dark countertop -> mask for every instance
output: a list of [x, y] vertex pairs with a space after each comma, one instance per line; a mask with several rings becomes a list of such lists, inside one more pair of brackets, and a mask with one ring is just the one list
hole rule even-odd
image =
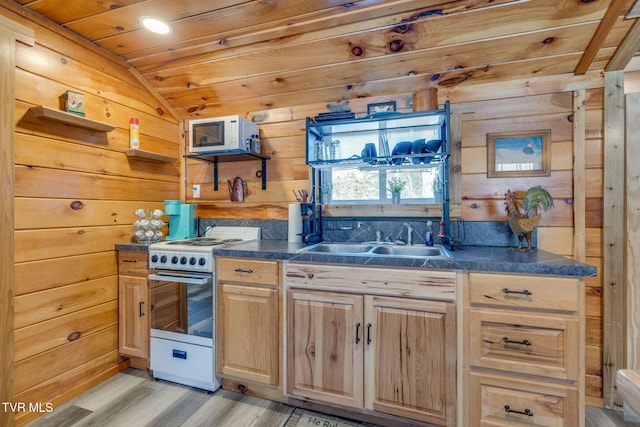
[[149, 245], [141, 243], [135, 243], [132, 242], [128, 243], [119, 243], [115, 245], [115, 250], [120, 251], [120, 250], [133, 251], [148, 252], [149, 246]]
[[461, 247], [450, 253], [451, 257], [447, 259], [425, 259], [384, 256], [362, 256], [334, 255], [322, 253], [296, 252], [307, 245], [301, 243], [291, 243], [281, 240], [261, 240], [237, 244], [230, 247], [213, 249], [214, 256], [225, 256], [323, 263], [333, 263], [396, 267], [410, 267], [455, 270], [498, 272], [529, 274], [542, 274], [572, 276], [594, 276], [598, 273], [595, 267], [558, 255], [542, 250], [535, 250], [531, 252], [523, 252], [503, 247], [469, 246]]

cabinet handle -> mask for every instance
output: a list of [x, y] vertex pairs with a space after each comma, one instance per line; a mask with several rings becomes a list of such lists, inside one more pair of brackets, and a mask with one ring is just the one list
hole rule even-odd
[[506, 405], [504, 406], [506, 414], [507, 413], [512, 413], [524, 415], [531, 417], [535, 416], [534, 415], [530, 410], [531, 409], [526, 408], [522, 411], [512, 410], [509, 405]]
[[531, 296], [532, 294], [533, 293], [529, 291], [525, 289], [526, 290], [520, 291], [514, 291], [507, 289], [509, 288], [504, 288], [503, 291], [504, 294], [518, 294], [522, 295]]
[[249, 269], [244, 269], [239, 268], [235, 269], [235, 272], [242, 273], [253, 273], [253, 270]]
[[138, 261], [135, 259], [122, 259], [122, 262], [129, 263], [135, 263]]
[[356, 325], [356, 334], [355, 343], [358, 344], [361, 340], [359, 334], [359, 329], [361, 325], [362, 324], [358, 323]]
[[369, 323], [367, 325], [367, 345], [370, 345], [371, 343], [371, 335], [370, 330], [373, 324]]
[[139, 304], [139, 317], [140, 317], [144, 316], [143, 307], [142, 309], [144, 302], [145, 301], [140, 301]]
[[521, 341], [517, 341], [511, 340], [507, 337], [506, 336], [501, 340], [506, 344], [510, 344], [508, 343], [530, 346], [532, 345], [530, 341], [527, 339], [525, 339]]

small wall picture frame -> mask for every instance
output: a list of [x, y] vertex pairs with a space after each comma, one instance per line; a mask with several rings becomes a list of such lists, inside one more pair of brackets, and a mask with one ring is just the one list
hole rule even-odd
[[379, 113], [383, 113], [396, 112], [396, 101], [389, 101], [387, 102], [367, 104], [367, 115]]
[[487, 178], [550, 176], [550, 151], [551, 129], [522, 131], [494, 133], [487, 134]]

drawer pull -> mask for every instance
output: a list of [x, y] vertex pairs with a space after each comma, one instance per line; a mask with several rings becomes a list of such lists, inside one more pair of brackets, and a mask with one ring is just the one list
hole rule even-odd
[[507, 413], [512, 413], [524, 415], [531, 417], [535, 416], [534, 415], [530, 410], [531, 409], [526, 408], [522, 411], [512, 410], [509, 405], [506, 405], [504, 406], [506, 414]]
[[123, 259], [122, 262], [129, 263], [137, 263], [137, 260], [135, 259]]
[[505, 344], [517, 344], [529, 346], [533, 345], [531, 343], [528, 339], [521, 340], [523, 341], [517, 341], [511, 340], [507, 337], [506, 336], [502, 339]]
[[144, 301], [139, 301], [139, 317], [143, 317], [144, 315], [143, 309]]
[[239, 268], [235, 269], [235, 272], [242, 273], [253, 273], [253, 270], [249, 269], [244, 269]]
[[373, 324], [369, 323], [367, 325], [367, 345], [370, 345], [372, 340], [371, 339], [371, 329], [372, 325]]
[[356, 334], [355, 343], [357, 344], [361, 341], [359, 333], [360, 334], [359, 330], [361, 325], [362, 324], [358, 323], [356, 325]]
[[522, 295], [531, 296], [532, 294], [533, 293], [529, 291], [525, 289], [526, 290], [520, 291], [514, 291], [507, 289], [509, 288], [504, 288], [503, 291], [504, 294], [518, 294]]

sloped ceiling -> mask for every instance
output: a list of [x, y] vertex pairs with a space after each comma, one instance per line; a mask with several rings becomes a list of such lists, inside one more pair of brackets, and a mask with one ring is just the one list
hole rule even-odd
[[[14, 0], [19, 3], [123, 58], [149, 82], [181, 118], [246, 112], [362, 97], [407, 93], [430, 86], [447, 87], [547, 75], [624, 69], [638, 50], [640, 42], [640, 25], [625, 16], [634, 4], [634, 0], [366, 0], [348, 2], [336, 0]], [[151, 15], [171, 22], [173, 33], [163, 36], [152, 34], [140, 26], [139, 17]]]

